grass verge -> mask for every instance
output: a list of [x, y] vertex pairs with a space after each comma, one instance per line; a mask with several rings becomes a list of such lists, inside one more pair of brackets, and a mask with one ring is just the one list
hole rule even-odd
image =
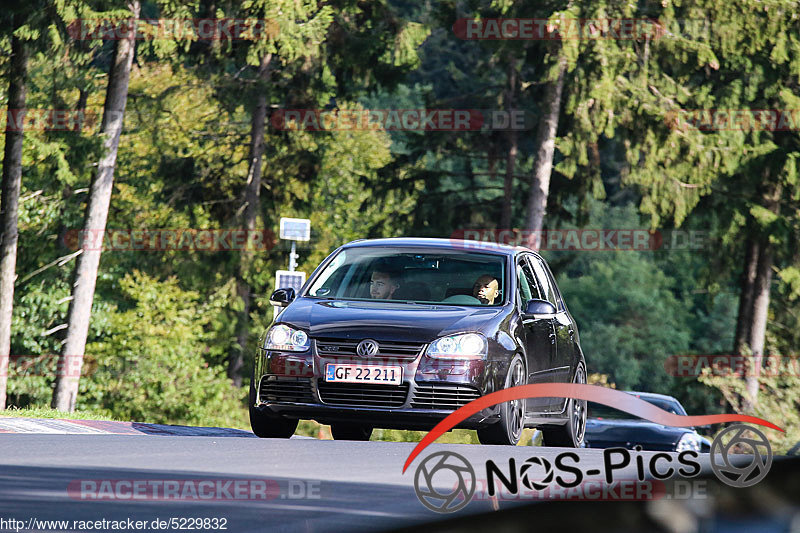
[[55, 419], [86, 420], [96, 420], [119, 421], [107, 413], [99, 411], [81, 411], [67, 412], [45, 407], [31, 407], [21, 408], [11, 407], [10, 409], [0, 410], [0, 416], [5, 417], [32, 418]]

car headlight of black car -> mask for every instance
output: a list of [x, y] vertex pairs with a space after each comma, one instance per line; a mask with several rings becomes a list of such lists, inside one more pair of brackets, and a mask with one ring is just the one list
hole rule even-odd
[[426, 353], [429, 357], [438, 358], [461, 359], [485, 359], [487, 354], [487, 342], [484, 336], [476, 333], [466, 333], [464, 334], [452, 335], [438, 338], [429, 345]]
[[266, 336], [263, 346], [264, 350], [285, 351], [296, 351], [300, 352], [308, 350], [310, 346], [310, 340], [308, 334], [301, 330], [295, 329], [283, 324], [279, 324], [272, 327]]
[[691, 451], [700, 452], [701, 448], [701, 442], [699, 438], [695, 434], [691, 433], [684, 433], [678, 442], [676, 448], [676, 452]]

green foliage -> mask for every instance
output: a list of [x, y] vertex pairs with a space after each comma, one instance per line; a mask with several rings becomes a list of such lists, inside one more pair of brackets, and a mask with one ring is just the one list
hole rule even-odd
[[216, 300], [201, 302], [197, 292], [182, 290], [174, 278], [158, 281], [137, 270], [119, 280], [119, 293], [129, 301], [129, 308], [113, 315], [106, 335], [87, 346], [86, 365], [96, 369], [82, 381], [78, 409], [102, 410], [122, 419], [160, 423], [207, 424], [225, 426], [241, 426], [246, 415], [242, 402], [244, 393], [232, 389], [223, 369], [204, 361], [208, 337], [205, 328], [218, 309]]
[[[775, 454], [784, 454], [800, 440], [800, 366], [797, 357], [772, 356], [766, 364], [762, 374], [758, 379], [760, 392], [758, 402], [752, 411], [747, 413], [770, 421], [783, 429], [784, 433], [764, 428]], [[714, 375], [711, 369], [705, 369], [700, 379], [702, 383], [719, 390], [736, 412], [743, 413], [740, 399], [746, 396], [746, 382], [738, 375]]]
[[[534, 138], [545, 82], [552, 79], [559, 53], [569, 60], [547, 220], [548, 227], [668, 228], [672, 223], [709, 232], [706, 251], [548, 253], [564, 294], [578, 322], [589, 368], [622, 387], [675, 394], [693, 414], [724, 409], [719, 399], [739, 390], [736, 381], [694, 381], [665, 375], [664, 358], [683, 353], [727, 353], [732, 344], [743, 241], [750, 232], [767, 232], [776, 246], [776, 277], [766, 343], [772, 353], [793, 354], [800, 345], [800, 270], [798, 256], [800, 181], [798, 132], [704, 131], [679, 126], [680, 109], [799, 109], [800, 39], [791, 1], [728, 3], [712, 0], [649, 3], [475, 1], [430, 3], [291, 0], [212, 3], [159, 0], [143, 4], [143, 16], [270, 18], [279, 32], [259, 41], [138, 41], [107, 227], [115, 229], [233, 228], [240, 222], [253, 104], [264, 95], [269, 110], [301, 108], [352, 109], [523, 109], [530, 120], [519, 141], [512, 201], [512, 227], [522, 225], [534, 154]], [[310, 272], [333, 248], [356, 238], [407, 235], [449, 237], [456, 229], [497, 227], [502, 204], [509, 132], [283, 131], [267, 125], [259, 226], [275, 230], [282, 215], [312, 219], [312, 241], [301, 247], [301, 269]], [[242, 427], [247, 425], [241, 391], [232, 389], [222, 367], [236, 344], [238, 252], [165, 251], [104, 251], [95, 295], [79, 406], [120, 419]], [[96, 125], [88, 123], [81, 132], [28, 130], [25, 135], [12, 353], [50, 356], [44, 376], [10, 374], [9, 399], [16, 406], [48, 405], [68, 306], [75, 256], [64, 235], [81, 227], [88, 189], [101, 144]], [[82, 104], [100, 122], [113, 42], [71, 40], [63, 30], [76, 19], [127, 16], [120, 2], [59, 1], [35, 12], [19, 32], [32, 46], [28, 100], [31, 109], [75, 109]], [[453, 37], [453, 19], [469, 17], [658, 18], [670, 31], [657, 40], [467, 41]], [[286, 242], [256, 254], [245, 276], [254, 293], [250, 319], [254, 338], [273, 319], [269, 295], [276, 269], [286, 267]], [[765, 418], [784, 417], [796, 428], [796, 382], [784, 378], [761, 383], [780, 392], [762, 405]], [[782, 184], [780, 209], [766, 209], [761, 196], [764, 184]], [[10, 31], [0, 33], [0, 75], [8, 75]], [[376, 431], [375, 439], [418, 440], [416, 432]], [[268, 81], [259, 81], [256, 67], [272, 53]], [[711, 31], [688, 31], [682, 23], [707, 19]], [[299, 432], [317, 436], [320, 425], [304, 421]], [[474, 442], [474, 434], [453, 433], [451, 442]]]
[[[578, 252], [558, 276], [558, 283], [580, 328], [582, 348], [586, 357], [589, 371], [605, 374], [621, 389], [650, 390], [666, 390], [672, 383], [663, 366], [670, 355], [686, 353], [690, 345], [689, 314], [680, 299], [676, 297], [674, 280], [664, 273], [651, 253], [636, 251]], [[599, 204], [595, 204], [590, 224], [599, 228], [640, 228], [639, 218], [632, 207], [608, 209], [601, 213]]]
[[[701, 250], [690, 251], [658, 249], [654, 251], [549, 252], [545, 254], [556, 271], [559, 286], [579, 327], [581, 343], [587, 362], [589, 372], [602, 374], [604, 381], [613, 382], [618, 389], [652, 391], [673, 395], [681, 401], [689, 413], [711, 413], [722, 411], [721, 395], [710, 388], [696, 382], [693, 377], [674, 377], [667, 373], [668, 358], [693, 353], [728, 353], [731, 345], [737, 299], [731, 291], [708, 292], [696, 290], [706, 281], [704, 268], [709, 260]], [[612, 229], [644, 227], [642, 219], [633, 205], [609, 208], [599, 201], [589, 200], [588, 227]], [[568, 209], [578, 209], [575, 202]]]

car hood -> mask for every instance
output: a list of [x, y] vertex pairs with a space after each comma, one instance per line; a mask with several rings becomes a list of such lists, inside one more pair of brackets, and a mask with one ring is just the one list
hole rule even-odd
[[695, 431], [691, 428], [666, 426], [642, 420], [610, 420], [589, 418], [586, 424], [586, 440], [590, 442], [594, 440], [606, 442], [652, 444], [676, 444], [684, 433]]
[[470, 331], [483, 331], [487, 324], [501, 312], [503, 308], [487, 308], [435, 305], [408, 304], [364, 301], [323, 300], [307, 298], [299, 298], [287, 307], [280, 315], [277, 321], [307, 330], [312, 337], [325, 337], [347, 339], [375, 338], [380, 340], [429, 342], [442, 335]]

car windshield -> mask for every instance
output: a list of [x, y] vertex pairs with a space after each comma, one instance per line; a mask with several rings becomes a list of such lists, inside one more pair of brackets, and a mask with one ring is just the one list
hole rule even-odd
[[314, 280], [305, 296], [330, 299], [371, 300], [475, 306], [500, 306], [506, 296], [505, 256], [485, 253], [471, 253], [454, 250], [425, 250], [382, 247], [365, 247], [341, 250], [336, 256]]
[[[642, 420], [640, 418], [625, 412], [600, 404], [588, 402], [588, 418], [605, 419]], [[673, 414], [686, 415], [685, 411], [677, 401], [662, 398], [637, 396], [637, 397], [666, 411]]]

